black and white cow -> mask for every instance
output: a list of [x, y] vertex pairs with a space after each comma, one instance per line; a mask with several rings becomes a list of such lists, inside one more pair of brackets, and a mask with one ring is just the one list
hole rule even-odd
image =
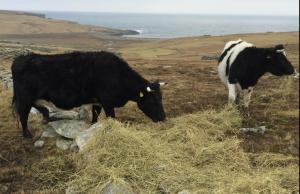
[[160, 88], [163, 83], [155, 82], [149, 82], [129, 67], [126, 62], [112, 53], [104, 52], [74, 52], [74, 53], [55, 55], [48, 55], [30, 54], [25, 56], [21, 56], [15, 59], [12, 65], [12, 71], [14, 87], [13, 105], [22, 125], [24, 137], [32, 137], [27, 127], [28, 115], [32, 107], [38, 109], [47, 118], [49, 113], [47, 109], [39, 105], [38, 101], [45, 100], [51, 102], [60, 109], [71, 109], [86, 104], [94, 104], [93, 109], [93, 122], [97, 122], [97, 117], [103, 108], [107, 117], [115, 117], [114, 107], [122, 107], [129, 101], [134, 101], [143, 112], [155, 122], [157, 122], [165, 120], [165, 114], [162, 103], [162, 96]]
[[229, 104], [235, 103], [241, 91], [244, 91], [244, 106], [248, 109], [253, 89], [260, 77], [261, 77], [267, 72], [268, 72], [277, 76], [290, 75], [294, 74], [295, 70], [287, 58], [284, 47], [283, 45], [278, 45], [273, 48], [257, 48], [252, 44], [241, 40], [231, 41], [226, 44], [221, 56], [219, 60], [219, 66], [218, 68], [219, 76], [223, 83], [228, 86], [229, 94]]

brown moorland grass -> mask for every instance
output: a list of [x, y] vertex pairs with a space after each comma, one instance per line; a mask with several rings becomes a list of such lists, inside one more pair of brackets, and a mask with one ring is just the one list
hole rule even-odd
[[[100, 122], [107, 126], [105, 132], [100, 132], [97, 137], [103, 141], [96, 140], [90, 144], [98, 149], [87, 149], [85, 153], [73, 156], [64, 152], [57, 151], [53, 142], [47, 139], [46, 146], [42, 149], [33, 148], [33, 142], [39, 137], [41, 126], [41, 118], [30, 117], [29, 128], [35, 135], [35, 140], [24, 140], [11, 113], [10, 103], [12, 93], [0, 86], [0, 186], [8, 186], [8, 193], [63, 193], [66, 186], [78, 183], [80, 190], [91, 193], [105, 186], [100, 183], [108, 183], [111, 179], [131, 187], [135, 192], [148, 193], [173, 193], [185, 189], [198, 193], [299, 193], [298, 175], [299, 167], [299, 80], [292, 78], [280, 78], [268, 75], [264, 76], [256, 87], [250, 109], [251, 117], [245, 117], [242, 110], [228, 109], [223, 110], [227, 100], [226, 90], [221, 84], [215, 72], [217, 62], [200, 60], [202, 55], [218, 55], [226, 40], [237, 39], [237, 35], [223, 37], [201, 37], [171, 40], [156, 41], [141, 45], [137, 44], [130, 44], [121, 53], [131, 66], [148, 79], [159, 79], [169, 82], [169, 86], [163, 89], [164, 104], [169, 120], [162, 124], [152, 124], [132, 102], [117, 111], [117, 122], [101, 118]], [[283, 42], [287, 43], [286, 47], [289, 58], [297, 69], [299, 66], [299, 48], [298, 33], [276, 33], [272, 34], [238, 35], [260, 46], [268, 46]], [[255, 127], [265, 125], [269, 131], [264, 135], [238, 133], [239, 127]], [[11, 61], [5, 61], [5, 67], [9, 68]], [[93, 159], [85, 160], [84, 155]]]

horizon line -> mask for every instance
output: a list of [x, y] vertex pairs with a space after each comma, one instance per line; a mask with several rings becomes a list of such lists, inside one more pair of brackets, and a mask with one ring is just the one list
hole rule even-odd
[[213, 15], [218, 16], [218, 15], [222, 16], [226, 15], [227, 16], [284, 16], [295, 17], [299, 17], [299, 14], [277, 14], [279, 15], [273, 14], [261, 14], [255, 13], [257, 14], [245, 13], [246, 14], [240, 13], [203, 13], [189, 12], [191, 13], [184, 12], [180, 12], [176, 13], [172, 12], [136, 12], [116, 11], [94, 11], [88, 10], [90, 11], [68, 10], [22, 10], [11, 10], [13, 9], [8, 10], [4, 9], [0, 9], [0, 11], [11, 11], [30, 12], [34, 12], [42, 13], [49, 12], [58, 12], [77, 13], [94, 13], [113, 14], [140, 14], [159, 15]]

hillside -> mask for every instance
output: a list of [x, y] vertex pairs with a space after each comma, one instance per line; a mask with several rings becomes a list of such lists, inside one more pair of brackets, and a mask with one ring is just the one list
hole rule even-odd
[[[260, 81], [254, 92], [253, 101], [250, 106], [250, 117], [247, 117], [242, 109], [226, 107], [227, 99], [227, 91], [218, 78], [216, 70], [217, 65], [215, 59], [220, 53], [226, 41], [241, 38], [262, 47], [268, 47], [280, 43], [285, 44], [288, 57], [299, 71], [299, 32], [237, 35], [214, 37], [197, 37], [163, 40], [136, 40], [117, 38], [98, 37], [87, 35], [77, 35], [78, 31], [84, 31], [89, 27], [73, 24], [69, 25], [78, 25], [78, 30], [65, 35], [68, 25], [62, 25], [63, 29], [59, 29], [64, 35], [55, 32], [48, 34], [7, 34], [0, 37], [0, 71], [9, 71], [13, 56], [26, 50], [47, 54], [68, 52], [72, 50], [111, 50], [116, 52], [129, 62], [131, 66], [149, 80], [159, 79], [170, 83], [163, 91], [163, 101], [168, 119], [166, 123], [155, 124], [145, 117], [135, 104], [129, 103], [126, 107], [117, 109], [117, 120], [108, 120], [101, 115], [99, 123], [103, 124], [103, 129], [99, 131], [84, 152], [80, 154], [57, 150], [54, 139], [47, 139], [44, 148], [34, 148], [34, 142], [39, 138], [43, 124], [41, 117], [31, 115], [29, 125], [34, 135], [34, 140], [26, 140], [21, 137], [21, 133], [10, 107], [12, 92], [6, 89], [0, 80], [0, 193], [65, 193], [65, 189], [72, 188], [81, 193], [98, 193], [112, 181], [129, 192], [141, 193], [299, 193], [299, 80], [292, 77], [277, 77], [267, 74]], [[242, 133], [239, 128], [266, 126], [266, 134]], [[38, 20], [27, 16], [29, 21]], [[24, 18], [18, 18], [22, 22]]]

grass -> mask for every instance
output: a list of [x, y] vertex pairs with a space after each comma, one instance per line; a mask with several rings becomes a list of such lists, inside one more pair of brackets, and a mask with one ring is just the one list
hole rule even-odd
[[205, 111], [172, 119], [162, 126], [141, 130], [140, 126], [126, 125], [114, 120], [101, 120], [104, 126], [88, 145], [85, 150], [75, 157], [77, 161], [77, 170], [69, 184], [78, 186], [82, 193], [96, 193], [109, 181], [121, 181], [131, 186], [136, 193], [176, 193], [186, 189], [196, 193], [290, 193], [298, 191], [298, 161], [297, 157], [274, 154], [263, 154], [256, 156], [244, 152], [240, 145], [241, 141], [234, 136], [226, 136], [227, 131], [236, 133], [241, 125], [241, 118], [235, 109], [226, 108], [220, 111]]
[[[29, 122], [30, 131], [36, 136], [34, 140], [26, 140], [21, 137], [21, 131], [12, 115], [10, 106], [12, 93], [0, 86], [0, 187], [8, 186], [8, 193], [64, 193], [68, 186], [76, 186], [83, 193], [96, 193], [112, 181], [130, 188], [136, 193], [176, 193], [183, 190], [188, 190], [193, 193], [299, 193], [299, 129], [299, 81], [292, 78], [276, 78], [272, 76], [264, 76], [255, 89], [253, 100], [250, 106], [251, 117], [245, 117], [234, 108], [223, 107], [227, 100], [227, 92], [214, 72], [217, 64], [209, 61], [200, 61], [199, 56], [209, 53], [216, 55], [226, 39], [237, 39], [232, 36], [207, 38], [163, 41], [146, 45], [130, 45], [121, 47], [122, 54], [134, 68], [149, 80], [159, 79], [169, 82], [169, 86], [163, 89], [164, 105], [169, 120], [160, 124], [152, 124], [133, 103], [129, 103], [126, 107], [116, 110], [117, 120], [108, 120], [101, 117], [100, 121], [104, 126], [85, 150], [78, 155], [57, 151], [54, 140], [47, 140], [44, 149], [38, 149], [33, 146], [41, 131], [41, 118], [31, 116]], [[299, 52], [298, 33], [296, 38], [289, 38], [291, 43], [286, 47], [294, 66], [299, 67]], [[278, 41], [286, 40], [285, 36], [274, 35], [249, 37], [250, 42], [259, 42], [263, 46], [276, 43], [272, 36], [280, 37]], [[240, 134], [238, 128], [243, 127], [255, 127], [265, 125], [268, 130], [265, 135]], [[3, 59], [4, 67], [9, 68], [12, 61]], [[54, 48], [50, 51], [59, 52], [64, 50]], [[36, 51], [41, 48], [31, 48]], [[184, 48], [179, 44], [184, 44]]]
[[136, 56], [146, 59], [151, 59], [166, 55], [170, 55], [170, 54], [174, 53], [174, 51], [170, 49], [160, 48], [129, 48], [125, 49], [121, 49], [120, 52], [122, 53], [126, 53], [128, 55], [133, 56], [137, 57]]

